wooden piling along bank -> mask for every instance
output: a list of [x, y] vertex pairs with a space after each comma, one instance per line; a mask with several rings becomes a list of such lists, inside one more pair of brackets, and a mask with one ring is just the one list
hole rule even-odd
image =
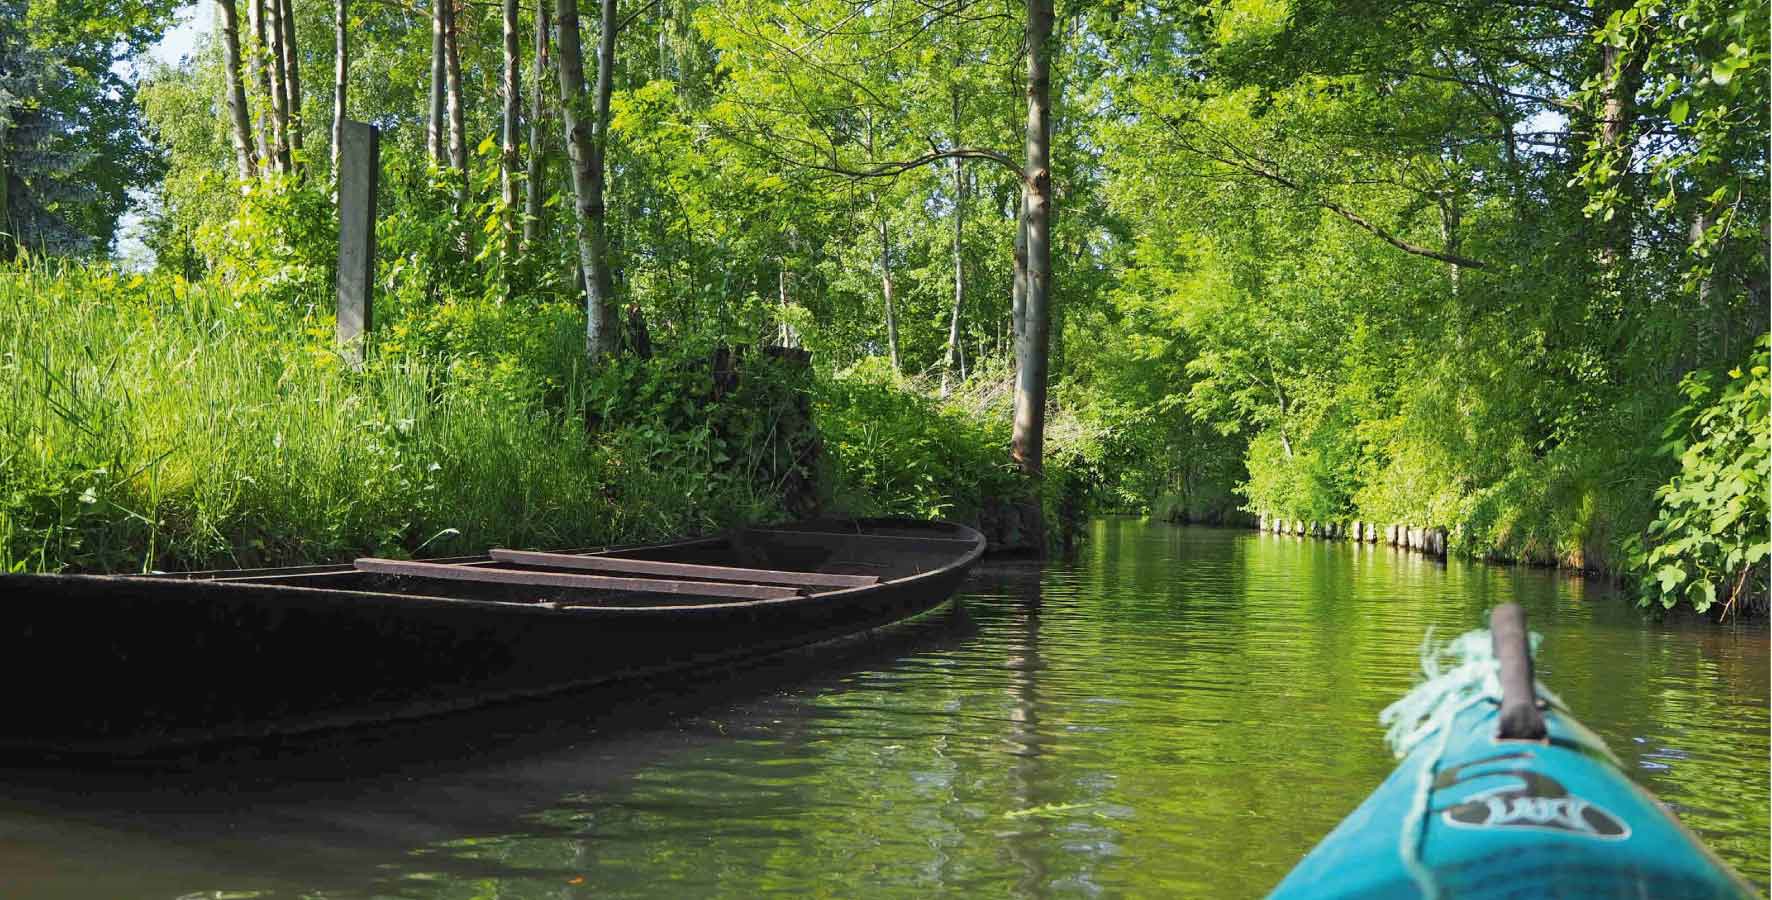
[[1443, 558], [1447, 551], [1447, 531], [1441, 528], [1406, 525], [1380, 525], [1358, 521], [1348, 522], [1315, 522], [1281, 518], [1262, 513], [1257, 520], [1257, 528], [1264, 532], [1369, 543], [1382, 543]]

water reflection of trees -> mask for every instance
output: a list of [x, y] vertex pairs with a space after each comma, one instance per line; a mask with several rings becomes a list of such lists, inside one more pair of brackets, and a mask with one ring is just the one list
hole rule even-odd
[[[137, 778], [133, 791], [86, 780], [87, 802], [48, 790], [43, 801], [63, 823], [85, 814], [96, 830], [62, 849], [96, 857], [120, 826], [142, 835], [175, 832], [190, 854], [142, 866], [141, 893], [176, 895], [197, 887], [427, 897], [555, 897], [634, 892], [748, 897], [764, 891], [858, 895], [937, 893], [1259, 895], [1391, 770], [1375, 714], [1415, 680], [1416, 648], [1431, 625], [1443, 639], [1479, 624], [1491, 605], [1517, 599], [1545, 638], [1542, 676], [1707, 842], [1765, 883], [1767, 646], [1765, 628], [1732, 630], [1644, 618], [1602, 587], [1543, 572], [1433, 560], [1390, 548], [1115, 520], [1097, 524], [1078, 565], [995, 565], [974, 578], [962, 602], [890, 632], [682, 687], [465, 717], [446, 729], [414, 729], [382, 765], [345, 746], [315, 752], [310, 785], [273, 760], [282, 788], [235, 790], [224, 780], [186, 790]], [[141, 855], [165, 844], [143, 836], [123, 841]], [[409, 769], [410, 759], [452, 759]]]

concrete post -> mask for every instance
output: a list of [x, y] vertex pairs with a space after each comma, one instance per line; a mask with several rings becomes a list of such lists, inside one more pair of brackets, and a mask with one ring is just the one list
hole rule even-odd
[[372, 327], [372, 299], [375, 276], [375, 243], [376, 197], [379, 179], [379, 130], [373, 125], [347, 121], [343, 123], [337, 186], [339, 213], [339, 249], [337, 271], [337, 343], [341, 353], [353, 364], [360, 365], [364, 359], [365, 346]]

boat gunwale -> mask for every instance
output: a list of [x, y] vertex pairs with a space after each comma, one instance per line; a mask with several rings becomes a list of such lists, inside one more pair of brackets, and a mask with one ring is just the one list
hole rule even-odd
[[[531, 602], [270, 583], [250, 579], [272, 577], [279, 571], [295, 576], [357, 573], [353, 563], [251, 570], [211, 570], [207, 573], [108, 574], [43, 574], [36, 577], [117, 583], [199, 583], [233, 591], [267, 591], [293, 601], [296, 596], [365, 599], [408, 605], [465, 606], [580, 618], [595, 618], [601, 616], [674, 618], [686, 614], [788, 608], [834, 600], [842, 601], [935, 579], [975, 563], [988, 548], [985, 536], [969, 526], [944, 520], [858, 519], [853, 522], [910, 522], [970, 535], [971, 548], [926, 571], [865, 585], [766, 599], [636, 605], [614, 605]], [[629, 545], [590, 552], [600, 553], [666, 549], [725, 540], [721, 535], [652, 544]], [[793, 529], [782, 532], [809, 536], [867, 540], [868, 533]], [[198, 576], [232, 571], [258, 573], [234, 579]], [[486, 564], [499, 562], [488, 556], [444, 558]], [[968, 539], [933, 535], [934, 540], [958, 543]]]

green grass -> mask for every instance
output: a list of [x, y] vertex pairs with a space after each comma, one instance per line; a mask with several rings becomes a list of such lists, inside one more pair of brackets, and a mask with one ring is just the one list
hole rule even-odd
[[707, 356], [719, 339], [683, 337], [662, 357], [613, 361], [582, 375], [582, 317], [571, 307], [464, 299], [390, 310], [368, 366], [354, 370], [334, 350], [328, 296], [291, 302], [289, 291], [242, 295], [216, 283], [120, 275], [101, 267], [0, 269], [0, 571], [138, 571], [267, 566], [382, 556], [469, 554], [496, 545], [553, 548], [639, 541], [779, 518], [806, 507], [801, 451], [815, 429], [823, 435], [815, 499], [832, 514], [989, 517], [991, 499], [1021, 494], [1007, 458], [1007, 411], [963, 394], [937, 402], [932, 388], [872, 371], [805, 375], [750, 362], [738, 390], [712, 391]]
[[[717, 526], [735, 517], [768, 513], [768, 501], [729, 479], [692, 477], [698, 461], [679, 453], [660, 466], [658, 449], [625, 430], [588, 436], [581, 421], [502, 386], [521, 380], [495, 361], [385, 353], [363, 371], [352, 371], [330, 348], [331, 319], [312, 310], [263, 309], [213, 286], [112, 275], [96, 268], [0, 273], [0, 570], [107, 571], [270, 565], [380, 554], [469, 552], [495, 544], [549, 547], [638, 539]], [[581, 386], [567, 377], [556, 409], [575, 408]]]

